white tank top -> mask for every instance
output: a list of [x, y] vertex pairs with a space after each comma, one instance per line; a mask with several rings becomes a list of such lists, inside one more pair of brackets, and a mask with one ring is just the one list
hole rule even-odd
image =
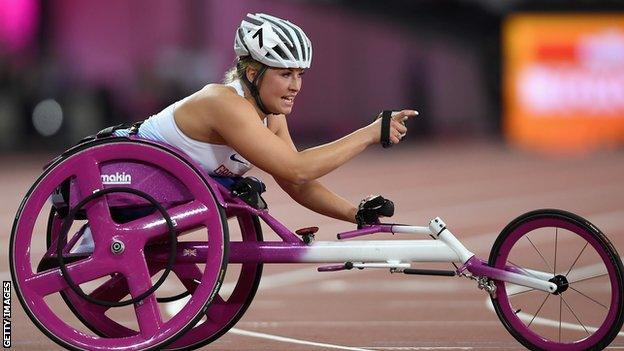
[[[192, 139], [184, 134], [177, 126], [174, 119], [174, 113], [176, 108], [184, 99], [172, 104], [157, 114], [150, 117], [140, 126], [138, 136], [147, 139], [165, 143], [173, 146], [181, 150], [198, 163], [211, 175], [218, 176], [241, 176], [253, 167], [251, 163], [238, 154], [234, 149], [227, 145], [212, 144]], [[240, 96], [244, 96], [244, 92], [240, 81], [237, 80], [226, 85], [233, 87]], [[265, 118], [264, 122], [265, 126], [267, 122]]]

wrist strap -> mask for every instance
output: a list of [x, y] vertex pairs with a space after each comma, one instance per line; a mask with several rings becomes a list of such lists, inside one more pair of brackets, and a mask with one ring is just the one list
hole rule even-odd
[[384, 148], [388, 148], [392, 146], [392, 144], [390, 141], [390, 123], [393, 110], [383, 110], [381, 118], [382, 118], [381, 125], [381, 135], [380, 142], [383, 147]]

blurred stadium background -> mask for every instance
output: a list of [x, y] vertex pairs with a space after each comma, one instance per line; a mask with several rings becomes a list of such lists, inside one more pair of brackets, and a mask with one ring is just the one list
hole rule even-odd
[[[499, 230], [518, 214], [540, 207], [563, 208], [586, 216], [607, 233], [621, 254], [623, 250], [624, 145], [624, 2], [591, 0], [180, 0], [0, 0], [0, 192], [4, 204], [0, 208], [0, 247], [8, 247], [9, 232], [19, 203], [47, 160], [92, 133], [112, 124], [143, 119], [209, 83], [222, 81], [224, 71], [234, 63], [233, 34], [246, 12], [265, 12], [292, 20], [304, 29], [314, 44], [314, 57], [289, 121], [294, 141], [301, 148], [328, 142], [365, 125], [382, 109], [415, 108], [421, 112], [404, 143], [387, 153], [376, 147], [323, 179], [324, 183], [355, 203], [368, 193], [383, 193], [400, 205], [393, 221], [423, 225], [427, 219], [442, 215], [472, 250], [485, 257]], [[376, 350], [415, 349], [519, 350], [523, 348], [506, 333], [494, 314], [484, 310], [484, 294], [471, 285], [426, 278], [400, 285], [380, 284], [388, 272], [359, 272], [352, 276], [318, 275], [313, 264], [302, 268], [274, 264], [265, 268], [264, 282], [250, 310], [236, 327], [302, 339], [369, 347]], [[273, 215], [290, 228], [321, 225], [318, 240], [333, 240], [336, 232], [352, 229], [351, 224], [320, 217], [296, 205], [280, 190], [265, 193]], [[31, 322], [13, 298], [13, 341], [15, 350], [49, 350], [55, 347]], [[230, 332], [211, 347], [216, 350], [309, 350], [310, 346], [252, 340]], [[0, 252], [0, 278], [9, 281], [8, 250]], [[288, 287], [274, 283], [283, 272], [289, 272]], [[279, 188], [271, 178], [262, 175], [270, 190]], [[623, 336], [612, 345], [622, 349]], [[439, 326], [453, 327], [452, 334]]]
[[0, 0], [0, 153], [58, 152], [107, 125], [145, 118], [208, 83], [221, 81], [224, 71], [234, 63], [233, 34], [245, 12], [266, 12], [289, 19], [303, 27], [314, 43], [314, 58], [290, 122], [294, 140], [301, 146], [327, 142], [365, 124], [381, 109], [410, 107], [420, 110], [422, 118], [410, 132], [410, 142], [435, 139], [446, 142], [476, 139], [506, 143], [538, 151], [574, 153], [616, 148], [624, 141], [624, 18], [622, 1], [426, 0], [334, 0], [314, 1], [296, 0], [187, 0], [83, 1], [79, 0]]

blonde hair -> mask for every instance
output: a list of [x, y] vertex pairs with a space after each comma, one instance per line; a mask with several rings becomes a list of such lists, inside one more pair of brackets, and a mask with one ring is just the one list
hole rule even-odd
[[254, 59], [250, 56], [245, 56], [237, 59], [236, 64], [225, 72], [223, 82], [224, 84], [228, 84], [244, 77], [247, 68], [251, 67], [259, 69], [262, 64]]

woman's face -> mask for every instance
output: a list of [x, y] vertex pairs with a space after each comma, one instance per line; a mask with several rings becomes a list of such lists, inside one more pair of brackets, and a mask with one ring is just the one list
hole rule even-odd
[[289, 68], [291, 69], [268, 68], [264, 74], [259, 85], [260, 97], [266, 108], [270, 111], [286, 115], [291, 112], [294, 104], [294, 100], [301, 88], [302, 82], [303, 69]]

